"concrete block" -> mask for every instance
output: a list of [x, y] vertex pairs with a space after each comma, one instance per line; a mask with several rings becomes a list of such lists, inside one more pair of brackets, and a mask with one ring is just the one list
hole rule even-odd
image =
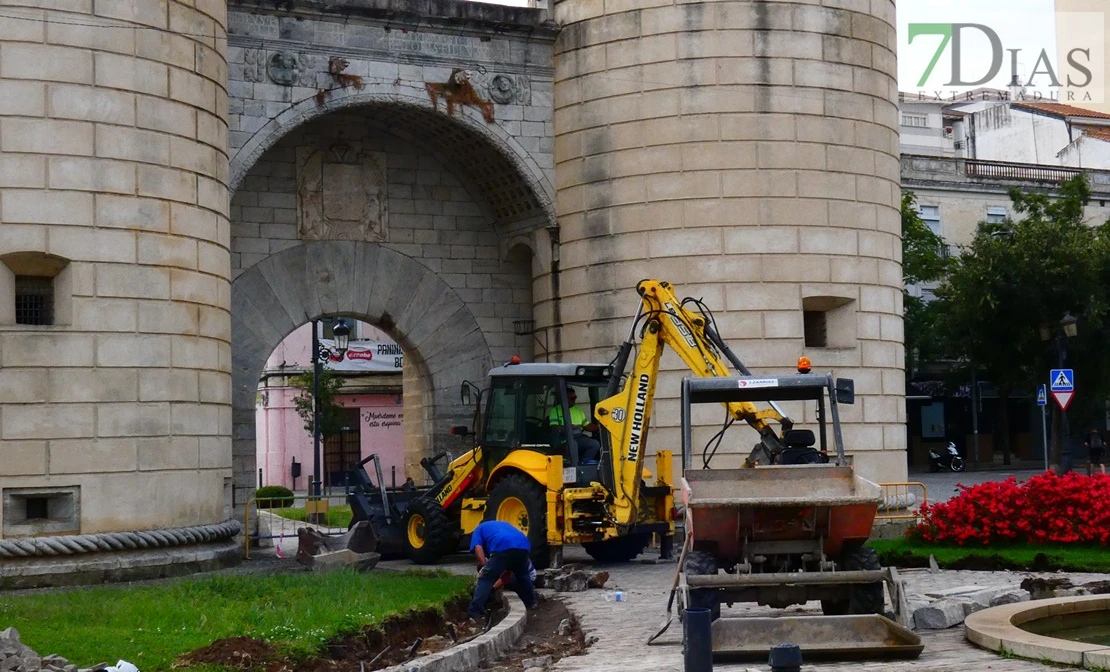
[[137, 127], [164, 132], [191, 138], [195, 137], [197, 132], [197, 111], [191, 106], [181, 103], [150, 96], [139, 96], [137, 101], [135, 115]]
[[2, 432], [0, 436], [5, 441], [27, 439], [31, 440], [90, 437], [95, 436], [96, 424], [96, 406], [89, 404], [61, 404], [31, 405], [8, 405], [0, 406], [0, 421], [2, 421]]
[[132, 163], [101, 159], [66, 157], [52, 157], [49, 162], [50, 188], [55, 189], [63, 189], [106, 193], [135, 194], [136, 170]]
[[129, 56], [99, 52], [95, 54], [95, 82], [97, 86], [139, 92], [166, 98], [169, 90], [167, 65]]
[[153, 471], [187, 469], [197, 469], [199, 464], [199, 442], [196, 436], [176, 436], [171, 438], [164, 438], [142, 439], [138, 441], [138, 468], [142, 471]]
[[172, 235], [167, 235], [155, 233], [138, 233], [138, 263], [147, 265], [170, 266], [193, 270], [197, 267], [197, 243], [195, 239]]
[[5, 152], [15, 152], [40, 154], [93, 155], [93, 125], [85, 122], [42, 119], [31, 119], [17, 118], [6, 120], [0, 131], [0, 147]]
[[50, 451], [50, 474], [74, 474], [135, 471], [137, 464], [136, 440], [131, 438], [120, 439], [70, 440], [51, 440]]
[[1004, 592], [997, 593], [991, 597], [989, 606], [992, 607], [1022, 602], [1030, 600], [1030, 594], [1024, 590], [1008, 590]]
[[169, 367], [171, 363], [169, 336], [142, 334], [100, 334], [97, 338], [97, 366], [146, 368], [153, 367]]
[[106, 368], [70, 369], [55, 368], [50, 370], [47, 377], [50, 385], [49, 399], [53, 402], [128, 402], [137, 400], [138, 376], [135, 370], [123, 368], [117, 369]]
[[93, 335], [54, 333], [45, 336], [34, 334], [7, 333], [0, 336], [0, 353], [3, 367], [78, 367], [93, 366], [94, 339]]
[[47, 465], [47, 442], [42, 440], [34, 441], [4, 441], [0, 446], [0, 476], [32, 476], [45, 474]]
[[193, 172], [155, 166], [147, 166], [138, 172], [138, 195], [165, 199], [173, 201], [192, 204], [197, 202], [197, 177]]
[[169, 230], [169, 203], [152, 199], [128, 198], [103, 194], [95, 197], [95, 220], [98, 227], [128, 228], [164, 231]]
[[93, 83], [93, 53], [86, 50], [53, 45], [10, 43], [0, 44], [0, 79], [26, 79], [89, 84]]
[[98, 295], [108, 297], [153, 298], [170, 299], [170, 284], [169, 269], [149, 267], [98, 265], [96, 269], [96, 284]]
[[94, 202], [92, 194], [75, 192], [49, 192], [34, 190], [25, 190], [5, 189], [0, 192], [2, 203], [0, 214], [6, 226], [10, 223], [74, 225], [87, 225], [92, 221]]
[[104, 403], [98, 405], [97, 435], [101, 437], [128, 437], [163, 436], [169, 433], [170, 404], [124, 404]]
[[964, 621], [965, 616], [964, 607], [960, 602], [949, 599], [944, 599], [933, 603], [926, 607], [919, 608], [913, 612], [914, 624], [917, 629], [944, 629], [958, 625]]

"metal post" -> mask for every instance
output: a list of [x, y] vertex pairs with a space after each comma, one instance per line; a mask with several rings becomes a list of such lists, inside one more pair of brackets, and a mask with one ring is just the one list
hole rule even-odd
[[685, 611], [684, 626], [684, 672], [709, 672], [713, 669], [712, 660], [712, 617], [711, 610], [707, 608], [692, 608]]
[[[1070, 441], [1070, 426], [1067, 411], [1061, 408], [1062, 423], [1061, 440], [1061, 460], [1060, 471], [1062, 475], [1070, 472], [1072, 468], [1072, 459]], [[1059, 368], [1063, 369], [1067, 360], [1066, 343], [1063, 336], [1058, 335], [1056, 341], [1057, 345]]]
[[979, 443], [979, 434], [978, 415], [979, 393], [978, 384], [976, 372], [973, 364], [972, 373], [972, 394], [971, 398], [972, 408], [973, 436], [973, 464], [975, 468], [979, 468], [979, 456], [980, 452]]
[[1047, 432], [1046, 406], [1041, 406], [1043, 443], [1044, 457], [1045, 471], [1047, 472], [1049, 468], [1049, 448]]
[[313, 383], [313, 454], [314, 470], [313, 475], [314, 483], [310, 485], [310, 494], [319, 497], [321, 493], [321, 452], [320, 429], [319, 381], [321, 374], [321, 364], [319, 356], [318, 320], [312, 320], [312, 349]]

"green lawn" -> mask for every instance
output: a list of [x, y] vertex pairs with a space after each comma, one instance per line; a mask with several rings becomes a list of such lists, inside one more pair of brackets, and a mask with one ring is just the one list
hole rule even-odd
[[[353, 516], [350, 506], [346, 505], [331, 505], [327, 511], [325, 525], [328, 527], [345, 529], [349, 526]], [[306, 515], [303, 507], [289, 507], [291, 508], [269, 509], [270, 512], [285, 518], [297, 521], [305, 521]]]
[[221, 576], [177, 581], [169, 584], [128, 587], [114, 586], [23, 595], [0, 594], [0, 625], [17, 627], [24, 643], [43, 655], [55, 653], [82, 667], [124, 659], [137, 665], [142, 672], [166, 671], [177, 657], [224, 638], [245, 635], [269, 640], [288, 655], [299, 658], [314, 654], [331, 637], [356, 631], [391, 614], [440, 605], [470, 590], [470, 579], [439, 572], [382, 572], [360, 573], [347, 570], [335, 572]]
[[934, 556], [939, 566], [943, 568], [977, 568], [993, 561], [999, 568], [1046, 571], [1057, 570], [1079, 572], [1110, 572], [1110, 553], [1107, 548], [1084, 546], [1044, 546], [1024, 545], [987, 547], [938, 545], [912, 540], [876, 540], [868, 543], [877, 551], [884, 566], [925, 566], [930, 555]]

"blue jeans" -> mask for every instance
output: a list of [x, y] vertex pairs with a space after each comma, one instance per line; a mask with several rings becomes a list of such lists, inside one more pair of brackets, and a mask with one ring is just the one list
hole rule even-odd
[[512, 583], [512, 587], [527, 608], [532, 608], [538, 603], [532, 582], [528, 580], [529, 572], [528, 564], [530, 556], [529, 551], [521, 549], [512, 549], [507, 551], [491, 554], [480, 572], [472, 601], [467, 610], [468, 615], [477, 618], [481, 617], [494, 586], [504, 571], [512, 571], [515, 579]]

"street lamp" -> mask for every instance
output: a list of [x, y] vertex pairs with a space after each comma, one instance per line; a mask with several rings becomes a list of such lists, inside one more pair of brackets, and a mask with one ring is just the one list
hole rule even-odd
[[[313, 455], [315, 482], [310, 494], [316, 497], [321, 495], [322, 468], [321, 443], [321, 406], [319, 402], [320, 394], [319, 384], [322, 372], [324, 358], [328, 356], [326, 350], [322, 350], [319, 341], [319, 325], [323, 320], [312, 320], [313, 402]], [[342, 357], [348, 349], [349, 344], [350, 328], [343, 318], [336, 318], [332, 329], [336, 349]], [[330, 321], [331, 317], [324, 319]]]
[[[1059, 323], [1060, 330], [1055, 330], [1048, 326], [1042, 326], [1040, 330], [1042, 340], [1047, 341], [1051, 338], [1053, 339], [1059, 368], [1063, 369], [1067, 359], [1067, 350], [1068, 340], [1075, 338], [1078, 333], [1077, 318], [1067, 312]], [[1059, 470], [1061, 474], [1070, 472], [1072, 467], [1072, 458], [1070, 442], [1070, 425], [1066, 410], [1061, 407], [1061, 456]]]

